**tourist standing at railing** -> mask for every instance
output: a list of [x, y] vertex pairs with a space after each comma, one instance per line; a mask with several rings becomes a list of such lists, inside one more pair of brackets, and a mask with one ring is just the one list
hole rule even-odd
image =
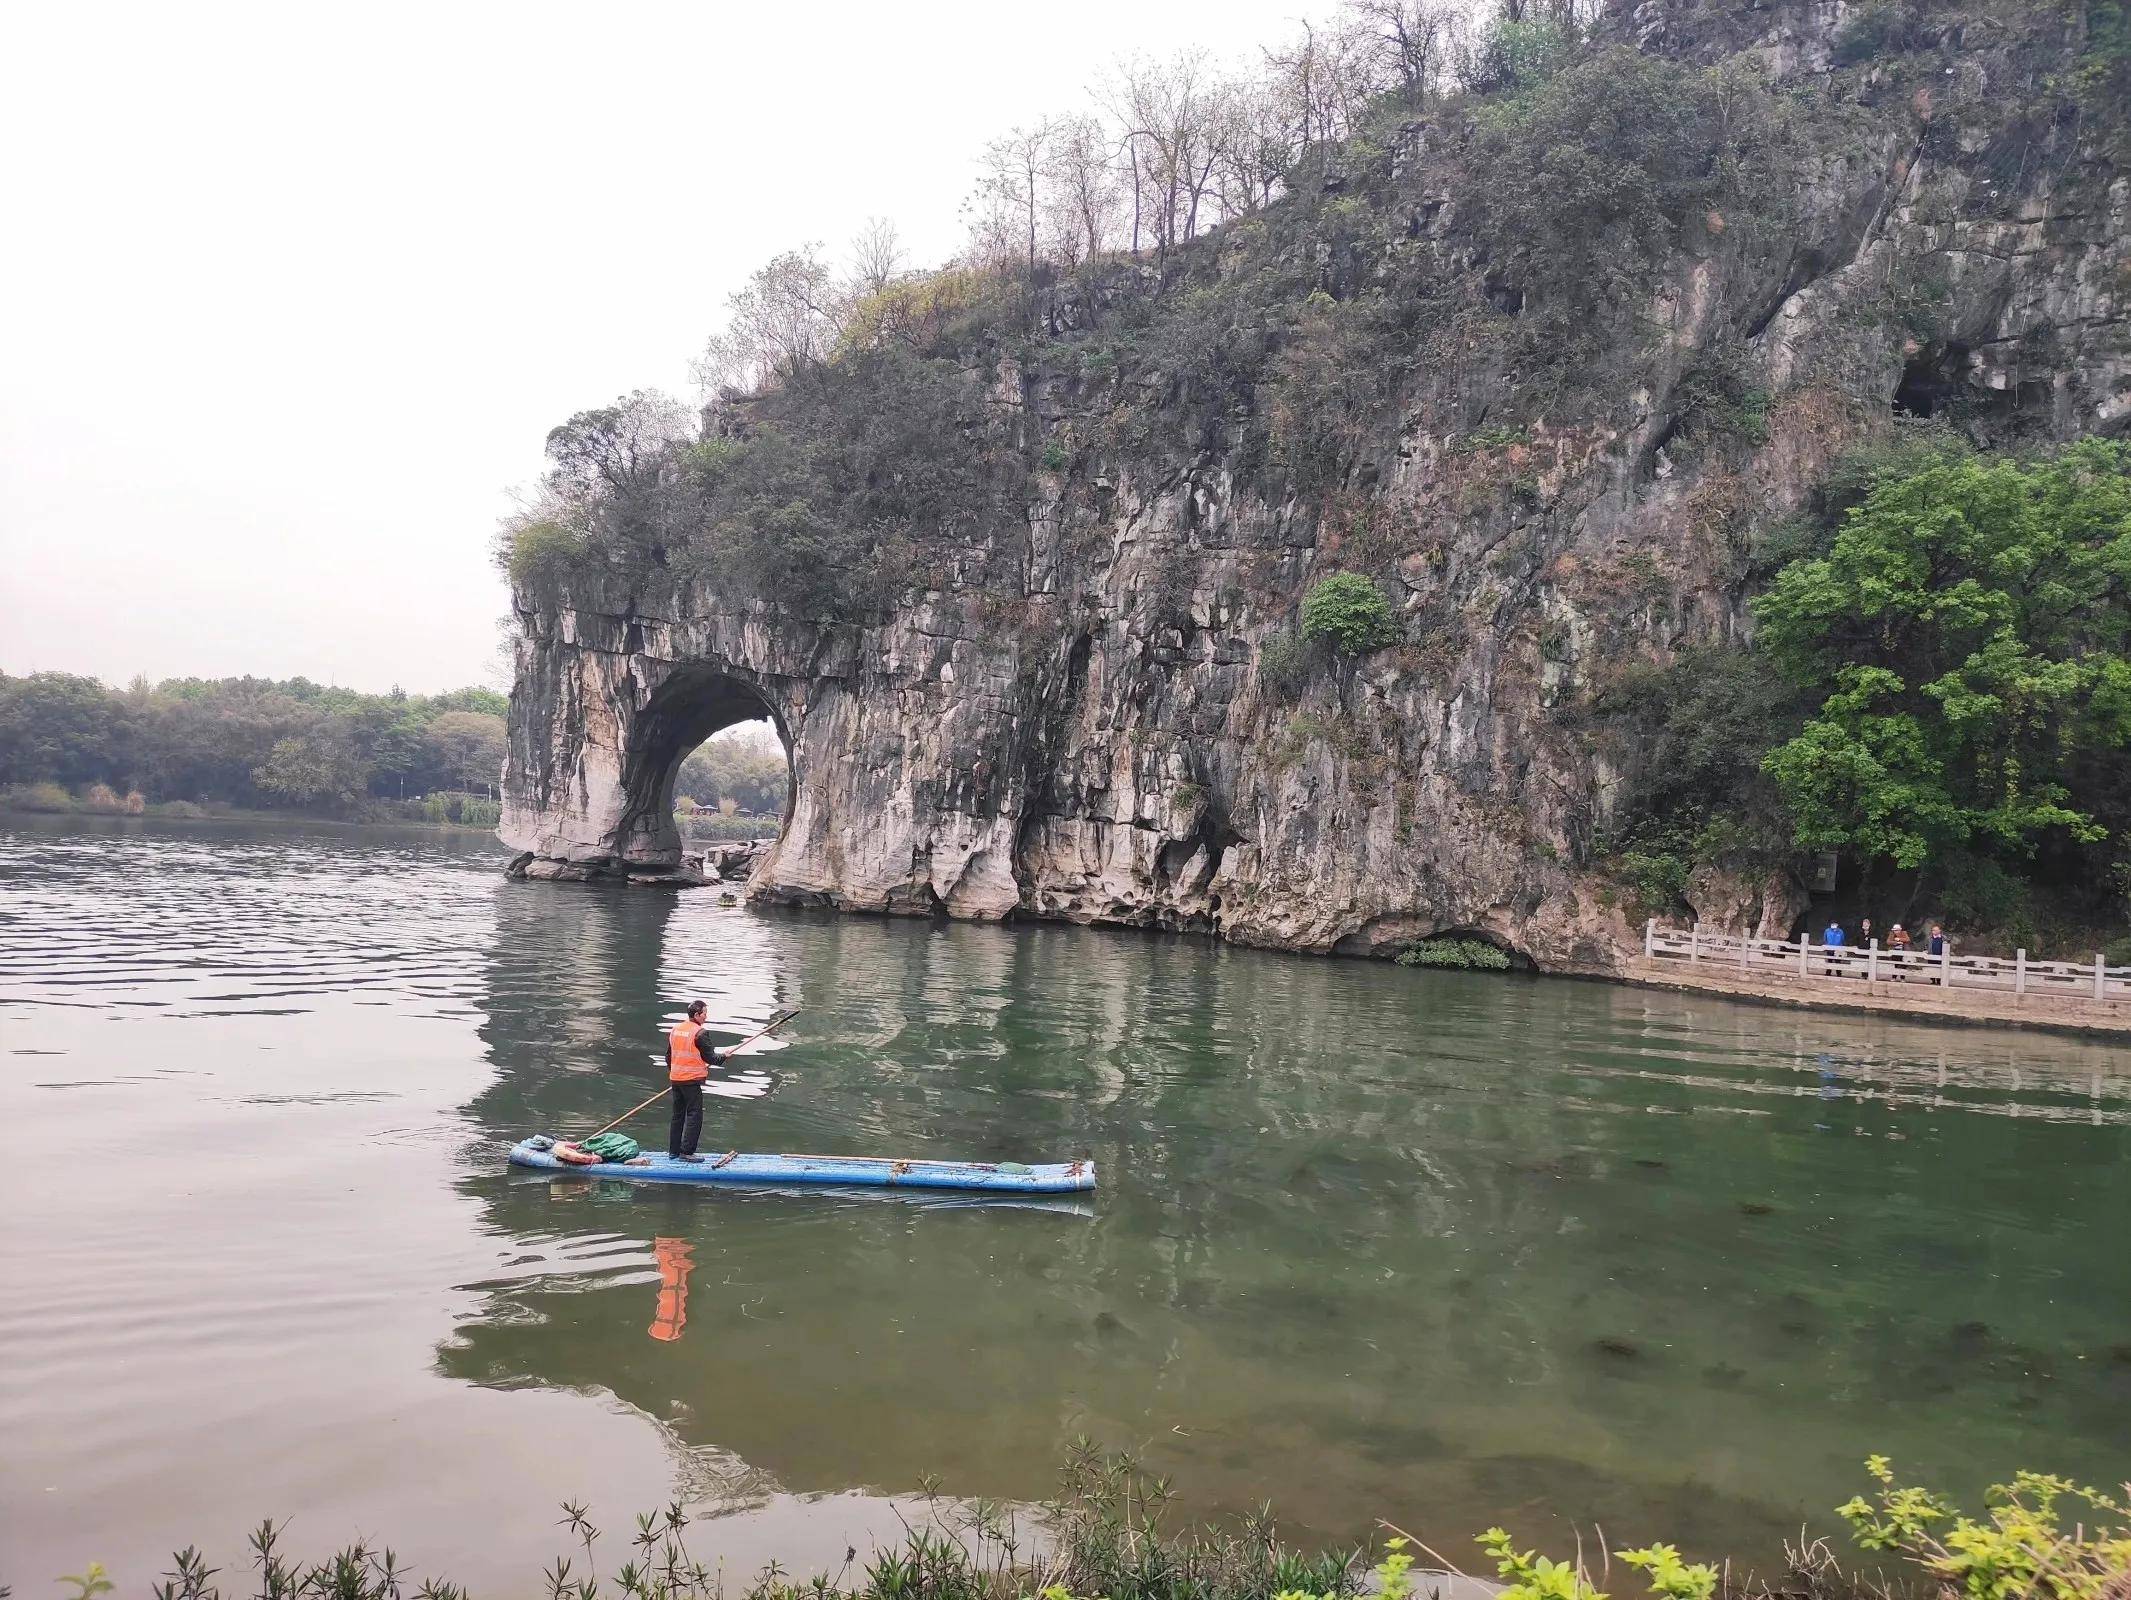
[[1895, 958], [1895, 969], [1892, 975], [1897, 981], [1904, 980], [1913, 945], [1913, 940], [1902, 924], [1896, 923], [1890, 928], [1886, 947]]
[[1829, 976], [1839, 975], [1842, 958], [1839, 953], [1845, 943], [1845, 933], [1840, 923], [1832, 920], [1823, 933], [1823, 944], [1828, 951], [1826, 971]]
[[[1935, 969], [1947, 954], [1950, 948], [1950, 943], [1941, 925], [1935, 922], [1930, 927], [1927, 942], [1928, 953], [1933, 959]], [[1943, 980], [1935, 970], [1930, 981], [1936, 984]]]
[[1860, 929], [1857, 938], [1857, 943], [1860, 949], [1869, 949], [1872, 943], [1874, 934], [1873, 923], [1869, 917], [1865, 917], [1861, 921]]

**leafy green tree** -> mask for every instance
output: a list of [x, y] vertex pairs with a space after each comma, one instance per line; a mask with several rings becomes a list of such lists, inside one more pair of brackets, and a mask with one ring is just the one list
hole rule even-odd
[[68, 784], [108, 780], [121, 757], [125, 722], [121, 701], [94, 679], [59, 673], [41, 673], [15, 678], [0, 676], [0, 781], [17, 782], [53, 781]]
[[1361, 574], [1337, 573], [1319, 581], [1305, 596], [1302, 607], [1302, 636], [1307, 641], [1325, 640], [1346, 654], [1359, 655], [1394, 643], [1400, 634], [1389, 602], [1377, 584]]
[[429, 722], [424, 738], [433, 760], [450, 777], [452, 787], [469, 791], [485, 788], [498, 781], [506, 750], [506, 724], [502, 717], [471, 711], [448, 711]]
[[1827, 555], [1790, 563], [1755, 605], [1761, 648], [1821, 705], [1799, 733], [1769, 753], [1766, 766], [1794, 816], [1801, 847], [1850, 849], [1906, 867], [1969, 848], [2024, 855], [2050, 839], [2095, 844], [2107, 838], [2131, 775], [2131, 457], [2126, 444], [2090, 440], [2043, 460], [1942, 456], [1911, 472], [1884, 478], [1847, 514]]
[[279, 739], [272, 747], [265, 762], [252, 773], [252, 780], [260, 790], [301, 806], [345, 807], [364, 792], [367, 775], [344, 740], [330, 729]]
[[713, 809], [720, 801], [729, 800], [739, 809], [756, 813], [776, 814], [783, 810], [789, 786], [789, 766], [780, 740], [765, 728], [751, 728], [707, 741], [686, 759], [677, 778], [677, 792]]

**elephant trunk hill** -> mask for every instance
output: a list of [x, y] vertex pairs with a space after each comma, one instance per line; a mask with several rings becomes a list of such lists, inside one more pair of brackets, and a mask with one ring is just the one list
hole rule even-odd
[[[767, 714], [788, 744], [794, 785], [782, 837], [750, 881], [751, 896], [852, 909], [1141, 925], [1307, 951], [1380, 952], [1440, 933], [1483, 938], [1550, 970], [1614, 971], [1639, 940], [1639, 905], [1603, 867], [1604, 845], [1657, 757], [1607, 696], [1620, 674], [1748, 640], [1772, 540], [1814, 506], [1839, 458], [1919, 426], [1950, 428], [1974, 447], [2040, 449], [2131, 425], [2131, 188], [2120, 61], [2096, 59], [2094, 5], [1643, 2], [1614, 5], [1572, 59], [1535, 81], [1380, 108], [1348, 139], [1309, 150], [1273, 204], [1173, 249], [1006, 277], [948, 271], [924, 279], [923, 325], [726, 403], [656, 472], [611, 485], [599, 525], [513, 555], [519, 637], [503, 836], [534, 876], [641, 875], [674, 867], [673, 774], [688, 750], [726, 724]], [[1780, 935], [1804, 904], [1795, 865], [1749, 856], [1698, 868], [1686, 896], [1709, 922]], [[1340, 573], [1365, 579], [1352, 616], [1304, 629], [1304, 602]]]

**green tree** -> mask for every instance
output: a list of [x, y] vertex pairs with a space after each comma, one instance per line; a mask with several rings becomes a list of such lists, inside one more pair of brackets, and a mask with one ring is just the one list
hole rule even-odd
[[789, 766], [781, 741], [766, 727], [749, 727], [709, 740], [686, 759], [677, 778], [677, 793], [690, 796], [708, 808], [728, 799], [739, 809], [757, 813], [779, 814], [784, 807], [789, 785]]
[[329, 728], [276, 740], [265, 762], [252, 773], [252, 781], [260, 790], [301, 806], [344, 807], [363, 795], [368, 776], [343, 737]]
[[431, 757], [448, 776], [455, 787], [465, 790], [484, 789], [498, 781], [506, 750], [506, 725], [503, 717], [471, 711], [448, 711], [432, 719], [423, 735]]
[[1359, 574], [1338, 572], [1320, 581], [1306, 594], [1302, 606], [1302, 636], [1307, 641], [1325, 640], [1344, 653], [1356, 655], [1382, 648], [1396, 641], [1400, 634], [1389, 602], [1375, 582]]
[[125, 718], [120, 700], [94, 679], [59, 673], [41, 673], [15, 678], [0, 676], [0, 782], [54, 781], [67, 784], [109, 780], [122, 761]]
[[1913, 471], [1882, 478], [1845, 518], [1827, 555], [1790, 563], [1754, 606], [1763, 650], [1821, 705], [1798, 734], [1770, 752], [1765, 765], [1795, 817], [1797, 842], [1806, 849], [1847, 848], [1906, 867], [1971, 847], [2023, 856], [2048, 839], [2094, 844], [2108, 837], [2131, 777], [2131, 493], [2131, 446], [2091, 440], [2041, 460], [1940, 455]]

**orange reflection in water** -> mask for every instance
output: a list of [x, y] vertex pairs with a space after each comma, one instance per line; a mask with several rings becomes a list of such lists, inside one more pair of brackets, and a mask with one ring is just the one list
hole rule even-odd
[[660, 1236], [653, 1241], [660, 1279], [655, 1316], [648, 1330], [651, 1339], [665, 1342], [679, 1341], [686, 1324], [687, 1284], [694, 1265], [692, 1244], [683, 1239]]

